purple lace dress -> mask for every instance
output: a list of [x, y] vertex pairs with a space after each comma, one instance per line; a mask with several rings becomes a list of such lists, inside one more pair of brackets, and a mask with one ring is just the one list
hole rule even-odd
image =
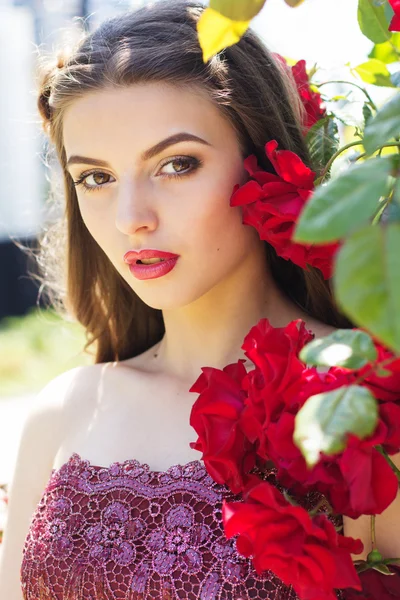
[[[227, 487], [216, 483], [208, 474], [201, 460], [173, 466], [164, 472], [151, 471], [149, 466], [134, 459], [104, 467], [93, 465], [75, 453], [58, 470], [54, 469], [41, 499], [33, 515], [24, 546], [20, 576], [24, 600], [145, 600], [149, 599], [172, 600], [248, 600], [253, 599], [296, 600], [298, 596], [269, 570], [257, 575], [250, 561], [237, 553], [235, 537], [227, 540], [223, 531], [221, 510], [222, 500], [233, 501], [240, 500]], [[310, 507], [318, 501], [315, 495], [307, 500]], [[275, 475], [271, 471], [261, 476], [267, 480]]]

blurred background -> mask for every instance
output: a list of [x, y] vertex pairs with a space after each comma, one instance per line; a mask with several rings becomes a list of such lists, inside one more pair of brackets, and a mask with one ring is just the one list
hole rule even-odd
[[[68, 43], [84, 29], [91, 31], [104, 19], [145, 4], [154, 4], [143, 0], [0, 0], [0, 275], [0, 506], [0, 542], [6, 503], [1, 501], [7, 499], [7, 485], [12, 477], [23, 424], [31, 403], [40, 389], [53, 377], [79, 364], [89, 364], [90, 358], [82, 353], [84, 334], [79, 324], [63, 320], [44, 302], [39, 284], [34, 276], [39, 271], [35, 262], [18, 244], [34, 249], [45, 224], [58, 217], [49, 208], [48, 198], [52, 182], [60, 176], [57, 164], [46, 165], [47, 141], [43, 134], [36, 109], [35, 68], [38, 53], [48, 52], [63, 43]], [[349, 126], [343, 126], [340, 132], [343, 143], [351, 141], [357, 124], [362, 122], [362, 106], [365, 98], [362, 92], [339, 81], [354, 80], [349, 69], [365, 61], [374, 44], [361, 34], [357, 21], [357, 0], [306, 0], [297, 9], [290, 8], [281, 0], [268, 0], [260, 15], [253, 20], [252, 27], [259, 33], [271, 50], [296, 61], [305, 58], [308, 70], [316, 64], [319, 68], [313, 81], [338, 81], [322, 88], [328, 96], [347, 96], [347, 102], [335, 101], [335, 112], [342, 115]], [[358, 81], [368, 91], [377, 105], [382, 104], [391, 93], [390, 88], [380, 88]]]

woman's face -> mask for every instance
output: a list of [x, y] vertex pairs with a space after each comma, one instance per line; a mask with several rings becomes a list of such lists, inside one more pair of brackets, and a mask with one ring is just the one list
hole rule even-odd
[[[259, 237], [254, 228], [242, 224], [241, 207], [230, 207], [229, 201], [235, 184], [242, 184], [248, 179], [235, 131], [210, 100], [200, 93], [158, 83], [146, 83], [94, 92], [74, 102], [65, 113], [63, 134], [67, 160], [73, 156], [86, 157], [67, 167], [74, 181], [86, 177], [76, 190], [81, 215], [90, 233], [131, 288], [149, 306], [160, 309], [169, 309], [187, 305], [233, 277], [254, 252], [261, 249]], [[134, 277], [123, 258], [127, 250], [156, 249], [181, 255], [175, 266], [168, 274], [152, 279], [140, 280]], [[164, 147], [159, 152], [144, 156], [147, 150], [171, 136], [184, 132], [198, 137], [205, 141], [181, 141]], [[97, 166], [91, 164], [89, 158], [100, 162]], [[84, 189], [84, 182], [92, 189]]]

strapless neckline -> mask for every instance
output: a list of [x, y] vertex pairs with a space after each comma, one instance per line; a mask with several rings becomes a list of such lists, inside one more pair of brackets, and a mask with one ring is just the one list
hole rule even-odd
[[197, 469], [197, 467], [205, 468], [204, 462], [200, 459], [195, 459], [186, 463], [177, 463], [170, 466], [164, 470], [155, 470], [150, 468], [149, 464], [141, 461], [135, 458], [129, 458], [122, 461], [113, 461], [106, 465], [98, 465], [88, 459], [83, 458], [79, 453], [73, 452], [66, 462], [58, 468], [54, 467], [52, 470], [53, 474], [58, 472], [66, 465], [72, 463], [80, 465], [93, 470], [105, 472], [115, 472], [119, 470], [124, 471], [128, 466], [142, 470], [147, 474], [157, 476], [167, 474], [178, 469]]

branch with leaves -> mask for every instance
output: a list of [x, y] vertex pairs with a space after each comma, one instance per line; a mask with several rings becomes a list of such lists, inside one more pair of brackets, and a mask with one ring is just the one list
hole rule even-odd
[[[265, 393], [269, 403], [261, 408], [262, 389], [253, 390], [246, 374], [239, 387], [235, 405], [237, 429], [243, 437], [238, 446], [246, 448], [246, 461], [268, 459], [275, 463], [282, 481], [309, 489], [310, 482], [325, 495], [325, 508], [355, 518], [363, 514], [370, 514], [373, 549], [365, 561], [354, 561], [360, 579], [345, 591], [347, 600], [400, 597], [400, 558], [383, 558], [375, 542], [375, 516], [389, 506], [399, 491], [400, 471], [391, 457], [400, 454], [400, 70], [400, 0], [358, 0], [358, 21], [361, 31], [374, 44], [367, 61], [349, 70], [355, 81], [340, 81], [365, 95], [362, 126], [356, 126], [356, 140], [341, 146], [338, 126], [347, 122], [333, 110], [328, 110], [338, 99], [324, 96], [325, 86], [336, 81], [313, 82], [316, 66], [307, 73], [305, 61], [289, 61], [276, 53], [274, 57], [294, 80], [305, 109], [304, 134], [316, 179], [310, 185], [310, 173], [303, 164], [300, 170], [308, 184], [297, 183], [304, 205], [291, 235], [291, 244], [306, 247], [310, 258], [313, 250], [337, 245], [332, 275], [333, 291], [337, 304], [356, 326], [353, 330], [338, 330], [323, 339], [298, 344], [298, 358], [303, 364], [303, 386], [295, 400], [277, 400], [272, 389]], [[306, 518], [288, 492], [281, 494], [240, 471], [232, 481], [223, 481], [236, 490], [245, 489], [245, 503], [225, 507], [224, 524], [227, 535], [240, 534], [238, 549], [246, 555], [252, 552], [255, 564], [260, 567], [274, 560], [268, 549], [268, 536], [250, 528], [251, 508], [258, 523], [278, 522], [285, 514], [301, 536], [313, 559], [321, 539], [338, 565], [348, 552], [358, 553], [352, 539], [341, 536], [334, 541], [327, 522], [319, 520], [321, 503]], [[205, 63], [225, 48], [238, 42], [268, 0], [212, 0], [198, 22], [198, 35]], [[246, 164], [255, 180], [247, 190], [237, 191], [236, 204], [255, 207], [262, 201], [262, 182], [268, 185], [249, 156]], [[260, 322], [245, 339], [254, 338], [248, 357], [257, 358], [256, 347], [272, 348], [266, 342], [266, 336], [279, 334]], [[314, 598], [311, 582], [305, 583], [284, 569], [280, 575], [294, 586], [301, 599]], [[392, 97], [378, 109], [362, 82], [394, 90]], [[319, 378], [304, 365], [330, 367], [326, 379]], [[371, 490], [366, 499], [352, 493], [352, 487]], [[347, 167], [331, 174], [337, 160], [347, 160]], [[318, 598], [333, 598], [329, 582]], [[276, 402], [278, 408], [273, 419], [268, 413], [270, 404]], [[344, 579], [337, 573], [336, 587], [345, 589]], [[280, 151], [287, 165], [296, 157]], [[267, 382], [257, 371], [257, 363], [253, 380]], [[204, 450], [199, 424], [199, 439], [195, 448]], [[272, 158], [274, 140], [265, 145]], [[295, 335], [290, 325], [280, 335]], [[303, 2], [284, 0], [291, 7], [299, 6]], [[351, 461], [359, 461], [359, 473], [355, 473]], [[293, 182], [283, 178], [279, 185], [292, 186]], [[203, 392], [205, 383], [196, 382], [197, 391]], [[380, 501], [373, 490], [380, 485]], [[223, 371], [233, 379], [233, 372], [227, 368]], [[265, 354], [259, 364], [271, 358]], [[214, 394], [213, 398], [222, 392], [215, 387]], [[214, 463], [215, 474], [223, 479]], [[240, 381], [235, 370], [235, 384]], [[196, 422], [196, 407], [192, 419]]]

